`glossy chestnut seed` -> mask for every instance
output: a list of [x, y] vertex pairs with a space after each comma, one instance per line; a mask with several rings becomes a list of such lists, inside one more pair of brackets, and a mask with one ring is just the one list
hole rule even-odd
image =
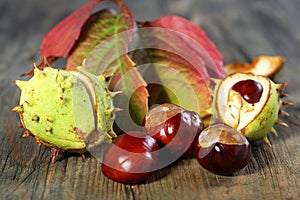
[[120, 135], [113, 142], [106, 150], [103, 157], [103, 162], [101, 168], [103, 174], [107, 177], [115, 181], [122, 183], [129, 184], [133, 184], [145, 181], [151, 174], [156, 168], [159, 147], [157, 141], [150, 136], [142, 132], [131, 132]]
[[243, 98], [243, 99], [249, 103], [255, 103], [259, 102], [263, 92], [263, 88], [262, 86], [259, 82], [250, 79], [246, 80], [240, 81], [233, 86], [232, 89], [239, 93]]
[[213, 124], [208, 127], [202, 131], [200, 135], [195, 139], [194, 144], [194, 153], [200, 165], [206, 169], [212, 172], [217, 174], [228, 175], [236, 172], [244, 168], [248, 163], [250, 159], [251, 153], [251, 146], [246, 137], [241, 134], [231, 127], [223, 124]]
[[182, 154], [186, 152], [192, 145], [193, 141], [197, 134], [203, 130], [203, 123], [200, 117], [197, 113], [192, 111], [188, 111], [182, 108], [172, 104], [163, 104], [156, 107], [149, 111], [145, 118], [145, 128], [147, 129], [147, 133], [155, 139], [161, 144], [169, 149], [173, 153], [178, 154]]

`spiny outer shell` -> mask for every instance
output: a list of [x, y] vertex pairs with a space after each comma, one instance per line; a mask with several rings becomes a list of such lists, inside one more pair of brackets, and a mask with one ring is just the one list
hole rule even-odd
[[[25, 129], [29, 130], [36, 138], [49, 145], [65, 151], [72, 151], [82, 153], [86, 151], [85, 139], [90, 133], [94, 133], [93, 135], [94, 139], [93, 143], [100, 143], [106, 137], [107, 132], [111, 138], [112, 132], [113, 114], [106, 115], [103, 118], [103, 113], [107, 110], [107, 106], [111, 109], [113, 105], [105, 86], [97, 77], [90, 78], [90, 83], [86, 83], [75, 75], [67, 71], [47, 67], [42, 70], [35, 68], [33, 77], [28, 81], [16, 81], [16, 83], [22, 91], [20, 99], [20, 105], [22, 108], [20, 115], [22, 123]], [[91, 91], [86, 86], [92, 83], [96, 89], [97, 101], [102, 100], [96, 107], [91, 100]], [[95, 108], [98, 109], [95, 115]], [[106, 120], [110, 120], [109, 124]], [[95, 121], [99, 123], [95, 125]], [[74, 70], [79, 73], [80, 71]]]
[[[98, 139], [94, 138], [95, 136], [93, 132], [86, 133], [85, 138], [86, 144], [88, 148], [92, 148], [92, 147], [101, 143], [107, 139], [110, 140], [117, 137], [112, 128], [114, 119], [115, 118], [114, 113], [116, 109], [113, 107], [112, 98], [115, 94], [110, 92], [105, 84], [105, 77], [98, 77], [88, 72], [82, 68], [76, 68], [80, 70], [80, 71], [77, 70], [70, 72], [77, 75], [77, 77], [81, 77], [81, 75], [86, 75], [92, 82], [94, 87], [91, 92], [90, 96], [91, 95], [95, 94], [93, 102], [95, 100], [94, 107], [95, 116], [96, 120], [95, 123], [97, 123], [97, 129], [100, 134], [98, 134], [99, 138]], [[74, 116], [78, 116], [78, 122], [80, 123], [82, 116], [75, 113]]]
[[[212, 109], [213, 117], [216, 119], [221, 119], [224, 123], [229, 125], [236, 129], [241, 133], [245, 135], [249, 140], [255, 140], [264, 138], [271, 129], [274, 124], [278, 119], [278, 112], [281, 104], [277, 90], [276, 84], [272, 82], [269, 78], [262, 76], [255, 75], [251, 73], [235, 73], [228, 76], [217, 84], [214, 91], [214, 96]], [[218, 102], [222, 99], [221, 101], [227, 101], [229, 91], [235, 83], [239, 81], [246, 80], [251, 79], [263, 83], [263, 93], [259, 103], [258, 103], [260, 108], [259, 111], [255, 110], [258, 113], [252, 113], [251, 119], [249, 117], [238, 120], [243, 122], [237, 124], [232, 122], [230, 118], [231, 113], [228, 113], [227, 106], [221, 105]], [[241, 126], [241, 123], [245, 123], [245, 121], [249, 121], [247, 123]], [[230, 83], [230, 79], [234, 79], [234, 81]], [[224, 90], [224, 86], [228, 88]], [[251, 112], [248, 113], [251, 115]]]
[[280, 102], [278, 93], [276, 89], [276, 85], [271, 81], [271, 86], [270, 95], [269, 99], [257, 117], [243, 129], [240, 131], [250, 140], [252, 140], [263, 139], [271, 129], [275, 123], [278, 119], [278, 115], [280, 107]]

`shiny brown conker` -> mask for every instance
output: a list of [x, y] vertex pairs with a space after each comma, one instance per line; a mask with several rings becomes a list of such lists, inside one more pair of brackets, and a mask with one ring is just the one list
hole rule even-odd
[[199, 115], [195, 112], [186, 110], [182, 108], [172, 104], [162, 104], [154, 108], [149, 111], [145, 118], [145, 128], [147, 129], [147, 133], [155, 139], [163, 146], [169, 149], [172, 153], [180, 155], [184, 153], [189, 149], [193, 142], [196, 135], [203, 130], [204, 125]]
[[202, 131], [199, 135], [194, 142], [194, 153], [200, 165], [204, 168], [214, 173], [219, 174], [225, 175], [232, 174], [244, 168], [248, 163], [250, 159], [251, 155], [251, 146], [246, 137], [241, 134], [237, 131], [231, 127], [224, 124], [212, 124]]
[[247, 80], [240, 81], [233, 86], [232, 89], [239, 93], [243, 98], [243, 99], [249, 103], [255, 103], [259, 102], [263, 92], [263, 88], [261, 84], [255, 80], [249, 79]]
[[106, 150], [104, 154], [101, 169], [103, 174], [107, 177], [115, 181], [122, 183], [129, 184], [133, 184], [145, 181], [151, 174], [156, 168], [158, 153], [159, 146], [156, 140], [150, 136], [142, 132], [129, 132], [118, 136]]

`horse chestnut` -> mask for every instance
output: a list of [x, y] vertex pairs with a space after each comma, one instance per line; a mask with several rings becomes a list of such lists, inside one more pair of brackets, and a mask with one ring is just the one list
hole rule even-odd
[[251, 153], [251, 146], [246, 137], [241, 134], [230, 126], [222, 124], [213, 124], [208, 127], [202, 131], [200, 135], [195, 139], [194, 146], [194, 153], [200, 165], [206, 169], [217, 174], [231, 174], [240, 170], [246, 166], [250, 159]]
[[169, 149], [172, 153], [181, 155], [189, 149], [193, 142], [196, 135], [203, 130], [203, 123], [200, 117], [197, 113], [192, 111], [188, 111], [182, 108], [172, 104], [163, 104], [154, 108], [149, 111], [145, 118], [145, 127], [148, 133], [161, 144]]
[[156, 170], [157, 159], [158, 155], [158, 145], [157, 141], [150, 136], [142, 132], [128, 132], [117, 137], [108, 148], [107, 148], [103, 157], [103, 162], [101, 168], [103, 174], [107, 177], [115, 181], [122, 183], [129, 184], [133, 184], [141, 182], [146, 180], [150, 176], [152, 171]]
[[249, 103], [255, 103], [259, 102], [263, 92], [263, 88], [261, 84], [255, 80], [247, 79], [248, 80], [244, 80], [237, 83], [232, 87], [232, 89], [238, 92], [243, 98], [243, 99]]
[[282, 106], [290, 104], [288, 103], [284, 103], [281, 98], [285, 97], [284, 90], [287, 83], [276, 84], [270, 79], [268, 77], [256, 75], [251, 73], [234, 73], [219, 81], [216, 81], [212, 106], [212, 114], [214, 119], [217, 119], [232, 127], [242, 134], [250, 141], [254, 141], [262, 138], [270, 147], [271, 145], [267, 137], [268, 132], [272, 132], [276, 134], [276, 130], [272, 127], [276, 123], [286, 126], [287, 125], [279, 120], [278, 113], [286, 113], [281, 111]]

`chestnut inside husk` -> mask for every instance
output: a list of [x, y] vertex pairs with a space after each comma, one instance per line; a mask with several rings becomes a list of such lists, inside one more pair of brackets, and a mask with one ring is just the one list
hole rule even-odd
[[234, 85], [232, 89], [236, 91], [241, 95], [243, 99], [249, 103], [255, 103], [259, 102], [260, 99], [263, 91], [263, 87], [259, 82], [249, 79], [238, 82]]

